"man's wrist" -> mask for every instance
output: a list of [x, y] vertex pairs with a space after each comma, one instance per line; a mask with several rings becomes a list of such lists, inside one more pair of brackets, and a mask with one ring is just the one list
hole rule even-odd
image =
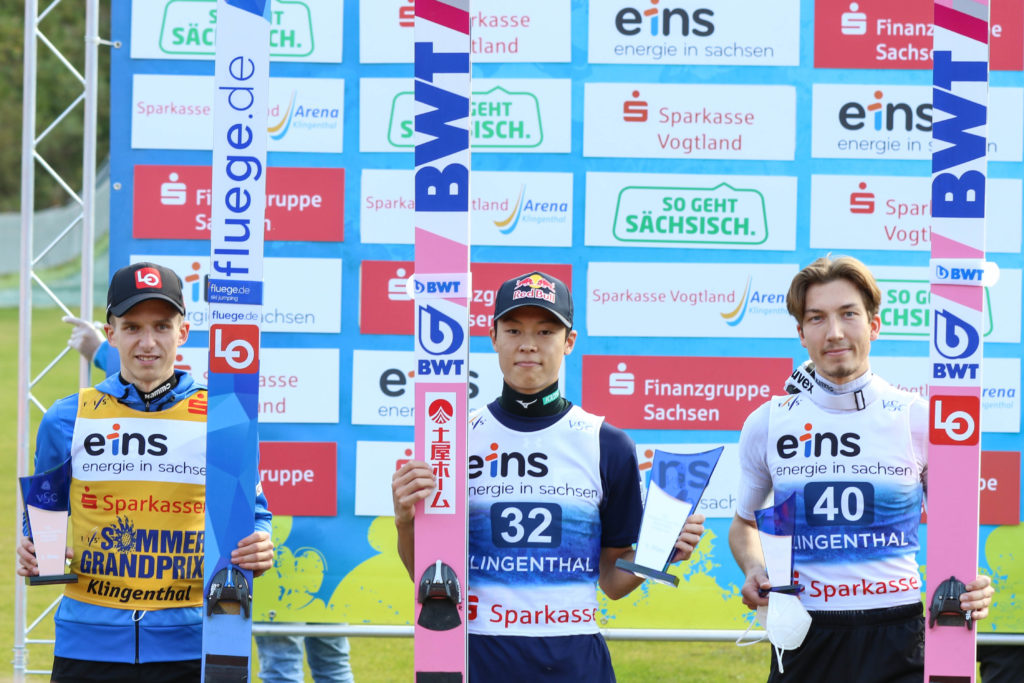
[[767, 573], [766, 567], [760, 564], [753, 564], [745, 573], [746, 578], [749, 579], [753, 578], [759, 575], [766, 575]]

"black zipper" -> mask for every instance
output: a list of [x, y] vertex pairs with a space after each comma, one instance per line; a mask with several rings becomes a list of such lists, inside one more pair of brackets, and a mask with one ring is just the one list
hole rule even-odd
[[134, 624], [135, 634], [135, 663], [136, 665], [140, 663], [139, 656], [139, 652], [140, 644], [139, 646], [140, 634], [140, 621], [135, 619], [138, 610], [134, 610], [132, 616]]

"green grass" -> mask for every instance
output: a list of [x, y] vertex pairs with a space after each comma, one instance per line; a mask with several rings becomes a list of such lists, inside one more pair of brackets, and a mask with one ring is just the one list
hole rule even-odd
[[[16, 478], [18, 413], [17, 399], [18, 379], [18, 310], [14, 308], [0, 309], [0, 415], [5, 417], [0, 429], [0, 453], [7, 454], [0, 462], [0, 500], [8, 501], [2, 515], [7, 519], [11, 533], [0, 535], [0, 555], [11, 559], [13, 566], [15, 555], [14, 521], [18, 491]], [[70, 327], [60, 321], [61, 311], [56, 308], [38, 309], [32, 321], [32, 357], [29, 370], [36, 375], [65, 347]], [[70, 352], [44, 377], [33, 387], [32, 392], [45, 407], [62, 396], [73, 393], [77, 385], [78, 369], [78, 355]], [[33, 587], [28, 590], [27, 620], [30, 624], [61, 592], [61, 587]], [[14, 606], [12, 597], [0, 611], [0, 650], [11, 653], [14, 643]], [[52, 660], [52, 647], [45, 645], [31, 645], [29, 649], [28, 669], [48, 669]], [[28, 636], [33, 639], [53, 639], [52, 619], [48, 614]], [[3, 594], [13, 596], [14, 582], [23, 580], [14, 575], [13, 570], [3, 575], [0, 585]], [[34, 448], [34, 434], [42, 414], [36, 407], [30, 407], [30, 454]], [[0, 670], [0, 680], [6, 680], [11, 671]], [[30, 677], [31, 680], [46, 680], [42, 677]]]
[[[716, 683], [728, 681], [760, 681], [767, 677], [769, 650], [763, 646], [738, 648], [732, 644], [661, 642], [612, 641], [609, 644], [618, 679], [625, 683], [665, 680], [685, 680], [691, 683]], [[0, 461], [0, 500], [8, 501], [5, 515], [10, 525], [15, 515], [17, 433], [18, 311], [13, 308], [0, 308], [0, 415], [5, 417], [0, 429], [0, 452], [8, 455]], [[410, 638], [352, 638], [351, 645], [353, 670], [359, 683], [387, 683], [412, 680], [413, 644]], [[70, 327], [61, 321], [59, 308], [37, 309], [32, 322], [32, 374], [37, 374], [65, 347]], [[44, 407], [63, 396], [73, 393], [77, 385], [78, 354], [67, 354], [32, 390]], [[36, 587], [29, 589], [28, 621], [34, 620], [60, 593], [60, 587]], [[10, 652], [14, 641], [13, 599], [0, 609], [0, 651]], [[28, 650], [28, 669], [48, 669], [52, 661], [52, 647], [44, 645], [31, 645]], [[31, 638], [53, 638], [52, 616], [47, 615], [31, 634]], [[0, 554], [14, 561], [14, 536], [13, 532], [0, 536]], [[19, 579], [11, 571], [0, 577], [0, 594], [13, 595], [14, 581]], [[34, 436], [42, 413], [32, 406], [30, 432]], [[10, 672], [0, 669], [0, 681], [10, 680]], [[40, 676], [30, 676], [31, 681], [48, 680]], [[259, 667], [254, 661], [254, 681]], [[102, 378], [94, 373], [94, 381]], [[307, 671], [306, 681], [312, 680]]]

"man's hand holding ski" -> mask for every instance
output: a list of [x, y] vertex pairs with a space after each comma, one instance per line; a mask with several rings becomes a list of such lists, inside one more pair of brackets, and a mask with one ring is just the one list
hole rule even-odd
[[430, 465], [421, 460], [410, 460], [399, 469], [392, 477], [392, 488], [395, 522], [398, 532], [398, 553], [411, 578], [413, 573], [414, 539], [414, 521], [416, 504], [426, 499], [435, 488], [435, 478]]
[[979, 574], [976, 579], [966, 584], [966, 592], [960, 595], [962, 610], [971, 612], [971, 619], [975, 621], [987, 618], [990, 605], [995, 591], [991, 584], [991, 578], [985, 575]]
[[231, 562], [240, 568], [252, 571], [254, 577], [260, 576], [273, 566], [274, 546], [269, 534], [264, 531], [257, 531], [239, 541], [237, 548], [231, 552]]

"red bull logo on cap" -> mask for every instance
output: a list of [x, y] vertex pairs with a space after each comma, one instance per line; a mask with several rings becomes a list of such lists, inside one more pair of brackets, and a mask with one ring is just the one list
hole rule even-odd
[[536, 273], [517, 280], [512, 296], [513, 301], [523, 299], [542, 299], [552, 303], [556, 303], [556, 291], [554, 283]]

